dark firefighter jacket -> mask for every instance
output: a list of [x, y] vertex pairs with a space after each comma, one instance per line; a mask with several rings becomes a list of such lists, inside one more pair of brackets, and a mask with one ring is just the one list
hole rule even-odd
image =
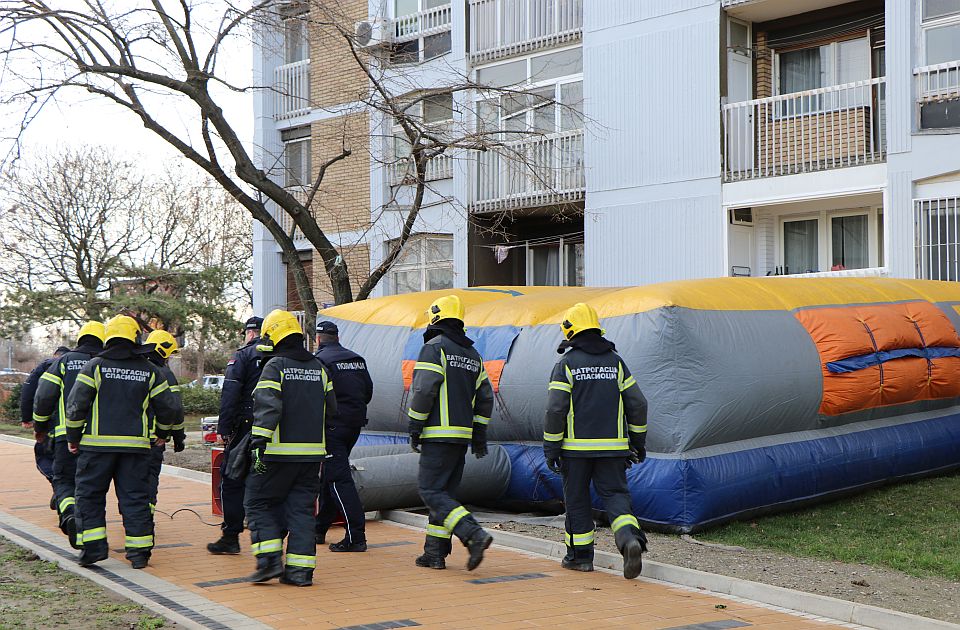
[[323, 364], [301, 347], [303, 357], [278, 356], [267, 359], [254, 392], [254, 419], [251, 431], [251, 441], [258, 439], [266, 440], [263, 459], [267, 461], [281, 461], [300, 462], [321, 461], [326, 457], [325, 438], [325, 417], [337, 414], [337, 403], [333, 385]]
[[647, 427], [647, 403], [635, 380], [611, 343], [597, 335], [592, 343], [573, 343], [561, 345], [570, 348], [555, 365], [549, 386], [544, 432], [545, 444], [561, 442], [563, 456], [570, 457], [595, 457], [622, 456], [628, 454], [631, 446], [644, 447]]
[[41, 376], [34, 399], [33, 419], [36, 432], [49, 432], [53, 438], [57, 439], [66, 434], [66, 416], [65, 409], [68, 398], [78, 375], [89, 360], [103, 349], [99, 344], [84, 344], [55, 360]]
[[[448, 334], [442, 333], [428, 340], [422, 348], [415, 366], [411, 389], [411, 401], [408, 415], [412, 420], [424, 423], [421, 439], [452, 443], [469, 443], [472, 437], [474, 424], [487, 426], [493, 409], [493, 391], [479, 353], [470, 345], [462, 345], [452, 340]], [[465, 336], [462, 341], [472, 344]]]
[[71, 443], [79, 443], [81, 450], [97, 450], [121, 452], [135, 452], [149, 449], [151, 428], [148, 412], [152, 411], [155, 415], [156, 436], [165, 439], [170, 435], [171, 427], [180, 420], [177, 411], [177, 401], [167, 381], [156, 367], [144, 357], [130, 352], [125, 354], [114, 348], [88, 361], [79, 375], [67, 401], [66, 416], [67, 439]]
[[21, 423], [29, 423], [33, 421], [33, 411], [35, 396], [41, 376], [46, 372], [55, 360], [54, 358], [46, 358], [39, 363], [30, 373], [22, 385], [20, 403]]
[[248, 421], [253, 418], [253, 392], [261, 373], [262, 365], [266, 358], [256, 347], [261, 343], [259, 336], [236, 351], [232, 359], [228, 362], [221, 394], [217, 434], [226, 437], [238, 438], [249, 429]]
[[366, 424], [367, 404], [372, 400], [373, 384], [364, 358], [336, 342], [320, 344], [315, 354], [327, 369], [337, 397], [337, 412], [335, 416], [327, 415], [327, 426], [340, 426], [359, 427]]
[[[173, 395], [175, 401], [176, 417], [169, 430], [171, 436], [176, 436], [177, 439], [181, 440], [185, 439], [184, 416], [181, 393], [181, 389], [177, 378], [165, 360], [156, 356], [152, 355], [148, 359], [157, 369], [169, 385], [169, 390]], [[151, 438], [156, 437], [155, 418], [155, 414], [152, 408], [148, 408], [148, 416], [151, 426]]]

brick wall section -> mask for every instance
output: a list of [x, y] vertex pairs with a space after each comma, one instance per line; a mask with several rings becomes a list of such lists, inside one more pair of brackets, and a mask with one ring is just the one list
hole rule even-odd
[[[370, 272], [370, 254], [369, 245], [362, 244], [353, 246], [345, 246], [341, 253], [348, 267], [354, 296], [358, 290], [360, 286], [367, 278]], [[318, 303], [324, 302], [333, 303], [333, 294], [330, 281], [319, 257], [315, 257], [317, 262], [314, 266], [315, 280], [314, 284], [315, 290], [315, 297]]]
[[773, 95], [772, 85], [773, 77], [773, 72], [772, 55], [767, 43], [767, 32], [755, 32], [754, 50], [755, 68], [755, 94], [754, 98], [766, 98]]
[[322, 108], [357, 101], [359, 96], [367, 91], [367, 78], [357, 63], [342, 35], [334, 28], [319, 23], [332, 19], [339, 23], [346, 29], [352, 29], [356, 21], [368, 19], [368, 0], [336, 0], [322, 3], [328, 7], [329, 14], [314, 10], [310, 28], [311, 88], [311, 100], [313, 108]]
[[321, 165], [340, 154], [345, 141], [352, 152], [351, 156], [338, 162], [327, 169], [320, 189], [312, 204], [312, 210], [322, 230], [332, 234], [363, 229], [369, 226], [371, 214], [370, 203], [370, 186], [369, 117], [365, 112], [312, 123], [312, 162], [316, 177]]

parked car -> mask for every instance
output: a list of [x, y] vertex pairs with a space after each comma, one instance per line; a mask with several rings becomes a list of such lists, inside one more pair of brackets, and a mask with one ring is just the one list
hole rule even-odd
[[208, 389], [222, 390], [224, 379], [224, 375], [204, 375], [201, 379], [197, 379], [190, 382], [186, 385], [193, 387], [201, 387]]

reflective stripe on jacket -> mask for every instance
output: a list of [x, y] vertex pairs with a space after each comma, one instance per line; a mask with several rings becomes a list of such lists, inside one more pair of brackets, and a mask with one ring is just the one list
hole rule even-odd
[[[40, 377], [34, 400], [33, 419], [36, 431], [49, 432], [53, 438], [58, 438], [66, 434], [66, 402], [80, 372], [92, 356], [86, 352], [70, 351], [54, 361]], [[50, 423], [54, 423], [51, 430]]]

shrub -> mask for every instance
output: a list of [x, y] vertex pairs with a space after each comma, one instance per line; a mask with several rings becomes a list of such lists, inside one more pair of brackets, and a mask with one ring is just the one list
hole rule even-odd
[[209, 389], [198, 386], [183, 386], [181, 389], [181, 394], [184, 410], [186, 414], [199, 414], [214, 415], [218, 413], [220, 402], [220, 391], [215, 389]]
[[11, 423], [18, 422], [20, 418], [20, 400], [22, 388], [22, 383], [16, 383], [11, 387], [3, 393], [7, 395], [0, 404], [0, 421]]

